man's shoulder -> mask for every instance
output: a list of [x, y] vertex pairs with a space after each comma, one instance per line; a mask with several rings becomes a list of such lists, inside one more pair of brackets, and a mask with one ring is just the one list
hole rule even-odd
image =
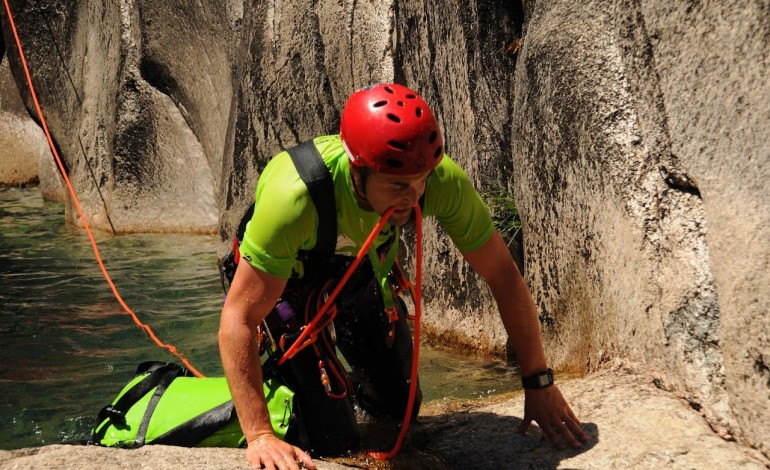
[[334, 174], [334, 167], [339, 166], [340, 161], [345, 154], [341, 139], [339, 135], [324, 135], [313, 139], [315, 146], [324, 162]]
[[337, 146], [341, 147], [341, 139], [339, 134], [332, 134], [330, 135], [326, 135], [316, 136], [313, 141], [316, 147], [322, 148], [333, 147]]
[[450, 156], [445, 154], [444, 156], [432, 173], [428, 183], [430, 187], [437, 189], [441, 187], [445, 187], [454, 188], [458, 180], [468, 180], [468, 176], [465, 172]]

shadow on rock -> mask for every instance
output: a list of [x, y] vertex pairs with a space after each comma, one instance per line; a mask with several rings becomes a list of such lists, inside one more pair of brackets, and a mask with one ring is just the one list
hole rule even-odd
[[542, 469], [557, 468], [561, 461], [587, 451], [596, 445], [599, 439], [598, 425], [592, 423], [583, 423], [583, 428], [591, 439], [580, 448], [558, 450], [547, 439], [541, 429], [534, 422], [526, 434], [519, 434], [517, 430], [522, 421], [520, 418], [479, 411], [470, 411], [434, 416], [420, 417], [412, 433], [411, 446], [422, 451], [439, 457], [448, 469], [487, 468], [535, 468]]

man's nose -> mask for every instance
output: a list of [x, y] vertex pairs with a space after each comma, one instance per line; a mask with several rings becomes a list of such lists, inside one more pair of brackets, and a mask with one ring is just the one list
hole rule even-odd
[[408, 187], [407, 196], [410, 207], [416, 205], [419, 201], [422, 194], [422, 186], [413, 184]]

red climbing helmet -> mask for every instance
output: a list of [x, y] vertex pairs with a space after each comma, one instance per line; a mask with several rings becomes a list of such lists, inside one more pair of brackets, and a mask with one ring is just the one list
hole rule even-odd
[[443, 140], [436, 118], [427, 103], [415, 92], [404, 86], [396, 84], [379, 84], [365, 87], [353, 93], [349, 98], [342, 112], [340, 131], [341, 138], [353, 166], [370, 168], [377, 172], [399, 175], [408, 175], [420, 173], [433, 169], [443, 157]]

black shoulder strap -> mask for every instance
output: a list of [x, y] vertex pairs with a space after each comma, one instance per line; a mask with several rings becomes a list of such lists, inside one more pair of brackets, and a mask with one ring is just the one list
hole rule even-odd
[[336, 204], [334, 194], [334, 187], [331, 175], [315, 145], [312, 139], [287, 150], [301, 178], [307, 187], [318, 214], [318, 225], [317, 242], [313, 250], [324, 254], [333, 255], [336, 249], [337, 228], [336, 223]]
[[247, 223], [250, 221], [253, 216], [254, 211], [255, 207], [255, 203], [252, 203], [242, 217], [242, 218], [236, 231], [236, 235], [235, 236], [238, 241], [242, 241], [245, 233]]
[[[318, 215], [317, 243], [311, 252], [327, 256], [333, 256], [336, 250], [337, 229], [336, 220], [336, 205], [333, 182], [331, 175], [315, 145], [311, 139], [287, 150], [302, 180], [306, 185]], [[239, 242], [243, 240], [247, 223], [252, 219], [255, 204], [253, 202], [240, 221], [236, 234], [236, 238]]]

